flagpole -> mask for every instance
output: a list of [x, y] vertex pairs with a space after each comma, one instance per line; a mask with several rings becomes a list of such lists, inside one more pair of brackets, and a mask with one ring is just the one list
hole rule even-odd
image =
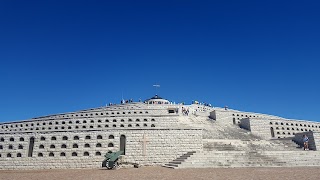
[[160, 85], [159, 84], [155, 84], [152, 86], [156, 88], [156, 95], [158, 95], [158, 88], [160, 88]]

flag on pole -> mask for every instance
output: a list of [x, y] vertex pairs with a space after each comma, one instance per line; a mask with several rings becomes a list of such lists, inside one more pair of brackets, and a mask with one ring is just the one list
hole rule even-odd
[[153, 87], [155, 87], [156, 91], [156, 96], [158, 94], [158, 90], [160, 87], [160, 85], [158, 84], [154, 84]]

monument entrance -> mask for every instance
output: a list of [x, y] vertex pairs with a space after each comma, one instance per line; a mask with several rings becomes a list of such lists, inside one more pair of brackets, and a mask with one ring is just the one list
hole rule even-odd
[[34, 139], [36, 138], [32, 137], [31, 137], [29, 141], [29, 146], [28, 157], [32, 157], [34, 144]]
[[275, 137], [274, 130], [272, 126], [270, 129], [271, 133], [271, 137]]
[[125, 135], [121, 135], [120, 138], [120, 151], [123, 151], [123, 155], [125, 155], [126, 143], [126, 136]]

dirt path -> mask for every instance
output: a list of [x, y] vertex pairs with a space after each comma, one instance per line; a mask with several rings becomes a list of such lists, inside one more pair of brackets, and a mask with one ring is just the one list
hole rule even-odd
[[300, 180], [308, 179], [309, 180], [320, 180], [320, 167], [305, 167], [283, 168], [224, 168], [218, 169], [214, 168], [196, 169], [180, 169], [176, 170], [159, 167], [144, 167], [135, 169], [136, 168], [113, 170], [89, 169], [79, 169], [57, 170], [24, 170], [0, 171], [0, 180], [62, 180], [66, 179], [79, 180], [97, 180], [101, 179], [126, 180], [154, 180], [152, 179], [161, 180], [196, 180], [200, 179], [229, 180], [272, 180], [276, 179], [287, 180], [285, 179], [291, 180], [295, 179]]

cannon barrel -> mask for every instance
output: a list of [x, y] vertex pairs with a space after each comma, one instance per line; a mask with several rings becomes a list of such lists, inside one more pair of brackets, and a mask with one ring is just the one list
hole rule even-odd
[[115, 169], [117, 167], [118, 163], [117, 161], [118, 161], [119, 156], [123, 154], [123, 151], [116, 151], [118, 152], [114, 152], [106, 153], [105, 155], [105, 159], [102, 163], [102, 167], [107, 167], [109, 169]]

